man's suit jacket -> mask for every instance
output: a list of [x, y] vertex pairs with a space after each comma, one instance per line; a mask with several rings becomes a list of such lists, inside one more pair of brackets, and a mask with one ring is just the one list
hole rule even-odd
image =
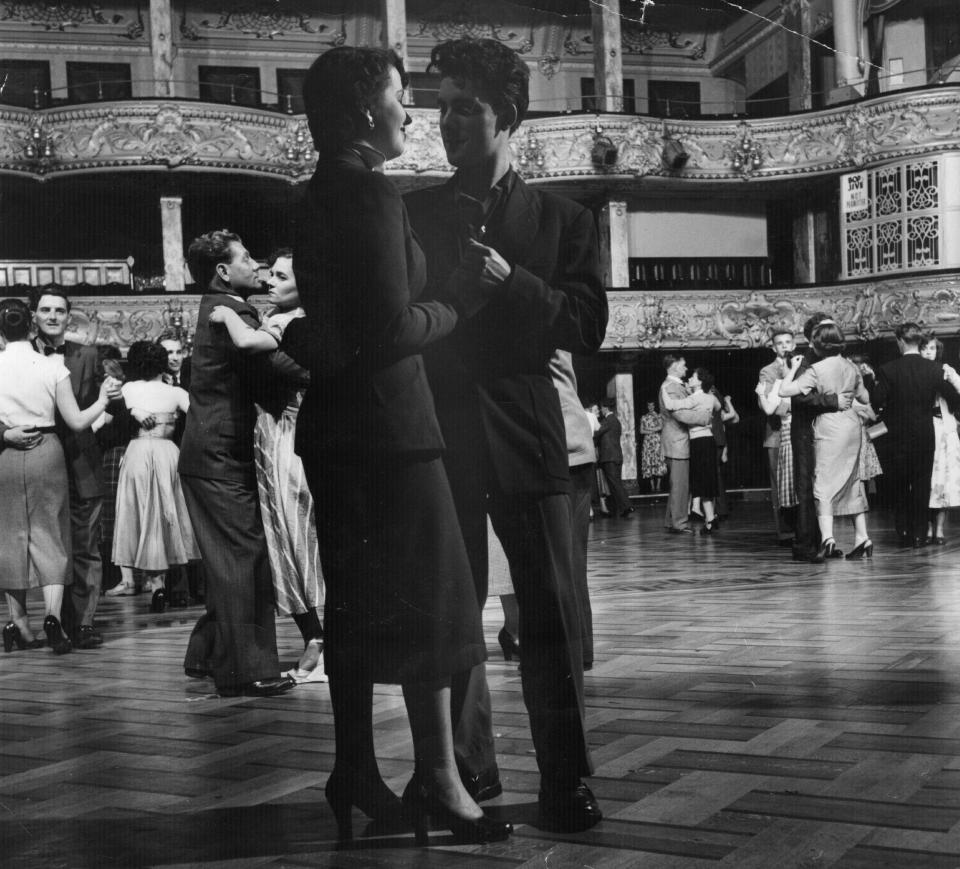
[[[667, 377], [662, 384], [660, 391], [660, 403], [663, 426], [661, 434], [664, 456], [670, 459], [689, 459], [689, 426], [694, 425], [709, 425], [711, 415], [709, 411], [694, 410], [686, 386], [673, 378]], [[670, 410], [667, 406], [668, 399], [677, 402], [685, 402], [689, 407]]]
[[595, 436], [598, 444], [598, 463], [604, 463], [609, 462], [622, 464], [623, 458], [621, 443], [622, 427], [617, 416], [611, 413], [604, 417]]
[[224, 292], [209, 291], [202, 296], [194, 339], [190, 405], [180, 451], [179, 470], [183, 475], [212, 479], [240, 481], [249, 484], [254, 478], [253, 432], [256, 420], [255, 401], [261, 390], [269, 388], [268, 363], [264, 355], [243, 354], [236, 349], [225, 327], [209, 323], [209, 316], [214, 306], [223, 305], [235, 311], [247, 325], [257, 328], [261, 319], [253, 306]]
[[[424, 351], [424, 360], [446, 443], [448, 468], [460, 461], [473, 464], [479, 455], [486, 460], [504, 494], [536, 496], [569, 491], [566, 438], [560, 402], [549, 372], [550, 358], [557, 349], [583, 354], [596, 352], [604, 339], [608, 310], [601, 275], [594, 218], [588, 210], [569, 200], [529, 188], [518, 176], [491, 221], [483, 242], [497, 250], [513, 268], [511, 276], [478, 315], [460, 324], [455, 333]], [[411, 222], [426, 254], [428, 277], [425, 298], [447, 299], [447, 281], [460, 261], [461, 240], [454, 179], [443, 185], [407, 195]]]
[[[62, 443], [68, 472], [71, 476], [77, 497], [84, 500], [103, 496], [102, 452], [95, 435], [91, 428], [75, 433], [57, 415], [57, 433]], [[64, 345], [64, 362], [70, 374], [72, 390], [81, 411], [96, 402], [99, 396], [100, 382], [97, 351], [95, 346], [66, 341]], [[39, 352], [44, 352], [44, 342], [38, 337], [34, 343]]]
[[459, 319], [452, 303], [420, 301], [424, 278], [424, 257], [411, 232], [406, 209], [394, 184], [381, 173], [371, 171], [358, 154], [345, 152], [319, 162], [300, 209], [295, 236], [294, 269], [305, 317], [293, 320], [286, 328], [281, 349], [310, 371], [311, 380], [298, 417], [295, 448], [301, 454], [308, 450], [345, 454], [363, 461], [388, 454], [438, 453], [444, 445], [420, 354], [422, 348], [453, 330]]
[[918, 354], [912, 352], [882, 366], [871, 400], [888, 429], [889, 448], [893, 453], [914, 452], [935, 452], [935, 438], [932, 412], [936, 396], [942, 395], [953, 408], [960, 397], [952, 385], [943, 379], [943, 363], [925, 359]]

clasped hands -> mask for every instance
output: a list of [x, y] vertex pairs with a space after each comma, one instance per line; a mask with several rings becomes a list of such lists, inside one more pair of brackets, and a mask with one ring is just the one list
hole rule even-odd
[[512, 274], [512, 268], [499, 252], [487, 245], [471, 239], [464, 257], [448, 279], [445, 289], [448, 296], [453, 299], [460, 313], [467, 317], [475, 316], [499, 291]]

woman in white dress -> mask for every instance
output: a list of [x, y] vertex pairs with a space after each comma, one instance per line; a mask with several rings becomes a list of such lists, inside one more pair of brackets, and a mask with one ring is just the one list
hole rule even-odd
[[122, 386], [123, 400], [133, 416], [145, 419], [128, 445], [121, 464], [116, 497], [116, 515], [112, 555], [113, 563], [144, 575], [146, 591], [152, 591], [151, 610], [162, 613], [166, 604], [164, 578], [170, 567], [182, 567], [200, 557], [182, 490], [178, 470], [179, 450], [173, 440], [178, 415], [187, 413], [190, 398], [185, 390], [167, 384], [164, 379], [167, 369], [167, 351], [162, 347], [149, 342], [139, 342], [131, 347], [127, 362], [133, 377]]
[[109, 400], [119, 396], [119, 383], [108, 377], [102, 383], [97, 401], [81, 412], [77, 406], [68, 371], [60, 355], [43, 356], [29, 343], [32, 316], [28, 306], [16, 298], [0, 301], [0, 337], [5, 345], [0, 355], [0, 423], [4, 429], [0, 449], [0, 499], [4, 513], [0, 528], [0, 588], [4, 590], [11, 620], [3, 629], [4, 651], [42, 646], [30, 626], [26, 606], [27, 589], [41, 586], [45, 607], [44, 633], [55, 655], [71, 651], [71, 644], [64, 634], [59, 619], [69, 562], [70, 521], [67, 474], [62, 446], [54, 430], [56, 411], [73, 432], [89, 428], [105, 411]]
[[[945, 544], [944, 527], [947, 508], [960, 506], [960, 440], [957, 433], [957, 420], [944, 399], [938, 396], [936, 405], [932, 408], [935, 438], [935, 450], [931, 482], [931, 494], [929, 504], [931, 515], [926, 538], [934, 544], [941, 545]], [[940, 363], [943, 359], [943, 343], [931, 335], [920, 347], [920, 356]]]
[[[301, 460], [294, 450], [296, 420], [310, 374], [290, 362], [278, 384], [276, 400], [271, 407], [258, 406], [258, 417], [254, 437], [258, 490], [278, 613], [293, 618], [301, 632], [305, 646], [297, 666], [290, 674], [298, 681], [326, 681], [322, 660], [323, 636], [319, 612], [323, 602], [323, 586], [312, 496], [307, 485]], [[282, 247], [269, 257], [270, 276], [267, 282], [268, 296], [274, 307], [258, 329], [249, 328], [229, 307], [216, 306], [209, 321], [224, 324], [238, 349], [251, 353], [276, 351], [287, 325], [294, 319], [304, 316], [293, 271], [292, 250]]]

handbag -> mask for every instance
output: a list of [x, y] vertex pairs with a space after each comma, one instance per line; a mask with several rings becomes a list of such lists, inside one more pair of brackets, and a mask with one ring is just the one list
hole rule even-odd
[[880, 421], [866, 428], [867, 436], [871, 442], [875, 440], [888, 432], [888, 428], [884, 422]]

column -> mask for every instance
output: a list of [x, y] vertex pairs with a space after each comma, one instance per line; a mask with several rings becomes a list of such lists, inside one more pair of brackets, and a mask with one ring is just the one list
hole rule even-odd
[[[624, 458], [621, 475], [628, 492], [636, 490], [638, 482], [638, 469], [636, 443], [636, 426], [633, 375], [631, 370], [623, 370], [616, 373], [608, 388], [608, 394], [612, 392], [616, 399], [617, 414], [622, 427], [621, 446]], [[633, 356], [629, 355], [620, 361], [618, 368], [630, 369]]]
[[[806, 38], [788, 38], [786, 42], [787, 48], [788, 89], [791, 112], [812, 109], [812, 66], [810, 44]], [[783, 5], [783, 25], [793, 31], [807, 36], [810, 32], [810, 0], [794, 0]]]
[[185, 277], [186, 269], [183, 252], [183, 239], [181, 215], [182, 209], [182, 198], [178, 196], [162, 196], [160, 202], [164, 272], [164, 286], [166, 292], [183, 292], [185, 288]]
[[806, 210], [794, 216], [793, 225], [793, 270], [795, 284], [811, 284], [816, 283], [815, 226], [815, 216], [810, 210]]
[[607, 288], [626, 288], [630, 286], [629, 267], [629, 214], [626, 201], [610, 201], [601, 209], [599, 222], [600, 226], [600, 252], [604, 283]]
[[604, 2], [591, 4], [592, 32], [594, 51], [594, 85], [598, 96], [597, 103], [598, 111], [604, 112], [623, 111], [623, 84], [620, 0], [604, 0]]
[[382, 36], [382, 48], [393, 49], [406, 64], [407, 58], [407, 27], [406, 0], [381, 0], [381, 19], [383, 23]]
[[173, 43], [173, 16], [170, 0], [150, 0], [150, 44], [154, 82], [153, 97], [173, 97], [177, 95], [174, 80], [174, 61], [175, 51]]
[[864, 90], [864, 77], [860, 67], [863, 26], [858, 12], [860, 4], [853, 0], [833, 0], [833, 22], [836, 59], [836, 89], [831, 96], [831, 103], [863, 95]]

